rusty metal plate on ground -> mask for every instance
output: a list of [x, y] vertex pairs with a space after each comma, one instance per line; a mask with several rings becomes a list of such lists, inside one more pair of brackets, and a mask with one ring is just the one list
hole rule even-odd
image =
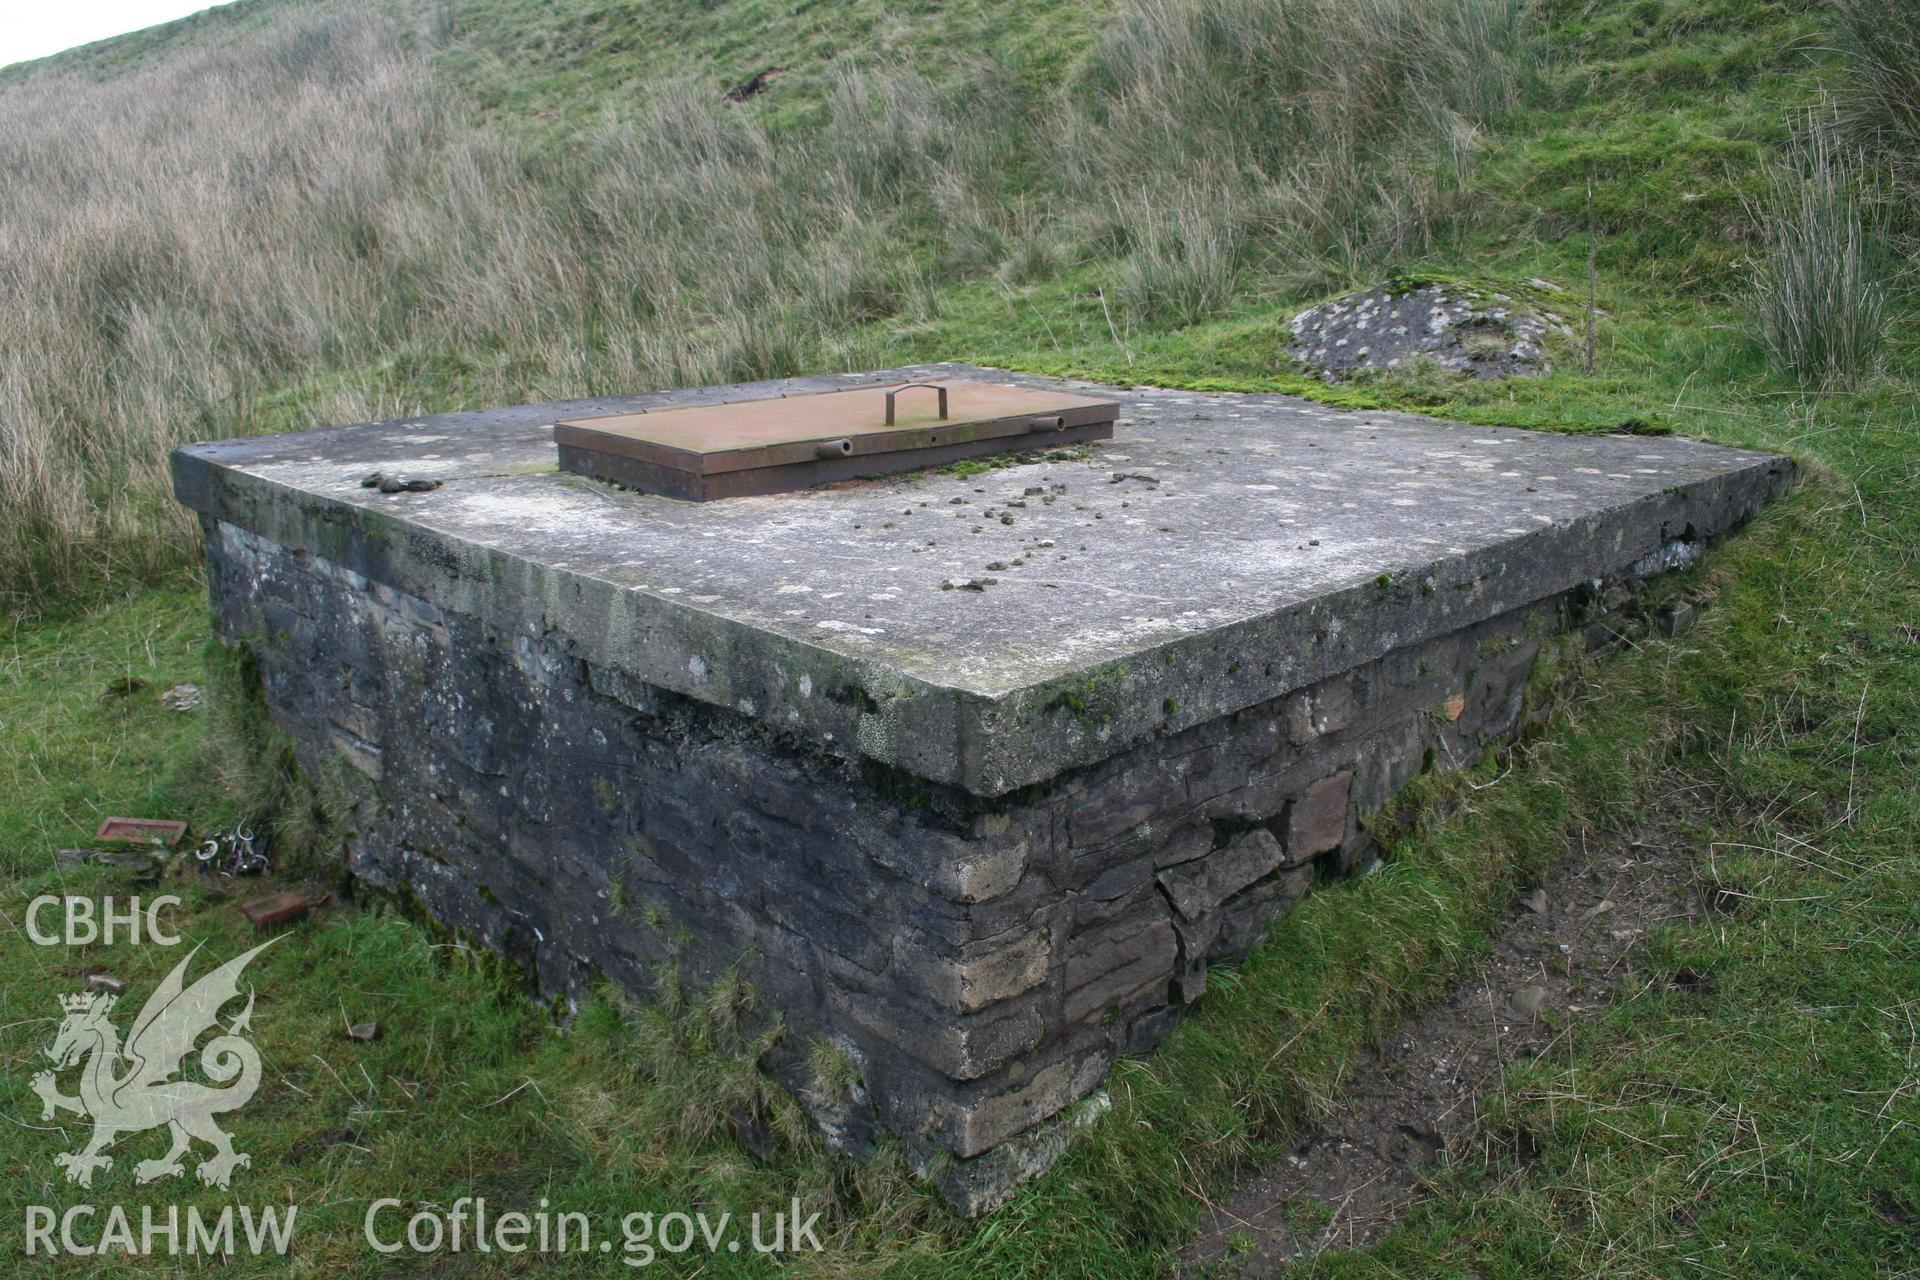
[[563, 421], [554, 426], [562, 469], [646, 491], [694, 501], [787, 491], [839, 480], [938, 466], [975, 456], [1111, 438], [1117, 401], [961, 379], [928, 383], [876, 384], [835, 391]]
[[177, 843], [187, 829], [184, 821], [110, 817], [103, 820], [96, 831], [95, 840], [104, 842], [150, 844], [169, 847]]

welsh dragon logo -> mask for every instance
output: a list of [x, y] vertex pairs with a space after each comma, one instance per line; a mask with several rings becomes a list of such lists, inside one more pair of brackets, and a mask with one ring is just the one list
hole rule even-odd
[[[183, 1063], [205, 1031], [217, 1030], [220, 1008], [238, 998], [240, 973], [271, 941], [238, 956], [186, 987], [184, 977], [198, 947], [177, 965], [143, 1005], [124, 1043], [110, 1018], [118, 997], [93, 991], [61, 998], [64, 1018], [46, 1056], [56, 1065], [35, 1075], [30, 1086], [43, 1102], [43, 1121], [63, 1110], [92, 1118], [94, 1133], [84, 1148], [55, 1157], [69, 1181], [90, 1188], [95, 1171], [111, 1169], [112, 1158], [104, 1152], [122, 1137], [166, 1125], [173, 1144], [164, 1156], [135, 1164], [137, 1184], [184, 1174], [183, 1158], [196, 1138], [215, 1148], [194, 1170], [203, 1183], [226, 1189], [235, 1170], [250, 1164], [250, 1157], [234, 1150], [232, 1140], [215, 1122], [215, 1117], [245, 1105], [257, 1090], [262, 1072], [258, 1051], [245, 1037], [254, 1007], [251, 987], [243, 1010], [199, 1051], [198, 1068], [213, 1085], [179, 1078]], [[83, 1062], [76, 1097], [60, 1093], [57, 1074]]]

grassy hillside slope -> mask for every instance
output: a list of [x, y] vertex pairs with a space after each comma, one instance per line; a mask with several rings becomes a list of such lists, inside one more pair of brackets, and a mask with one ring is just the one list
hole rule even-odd
[[[1381, 873], [1318, 889], [1152, 1058], [1125, 1063], [1063, 1165], [979, 1226], [956, 1224], [889, 1159], [855, 1167], [826, 1154], [752, 1070], [733, 988], [634, 1007], [611, 994], [560, 1028], [490, 962], [400, 913], [336, 908], [278, 944], [259, 980], [270, 1084], [247, 1114], [257, 1197], [302, 1203], [304, 1268], [383, 1274], [357, 1233], [367, 1199], [553, 1201], [609, 1221], [631, 1209], [819, 1207], [831, 1253], [791, 1261], [804, 1274], [1156, 1276], [1218, 1190], [1334, 1100], [1353, 1057], [1485, 948], [1503, 903], [1567, 847], [1633, 828], [1651, 796], [1684, 788], [1702, 883], [1740, 896], [1738, 916], [1668, 927], [1647, 942], [1646, 971], [1708, 974], [1694, 991], [1653, 983], [1586, 1021], [1489, 1100], [1483, 1159], [1454, 1165], [1408, 1224], [1371, 1252], [1315, 1259], [1310, 1274], [1881, 1275], [1920, 1264], [1920, 1105], [1915, 1101], [1920, 668], [1920, 423], [1910, 275], [1892, 280], [1892, 343], [1842, 390], [1809, 388], [1770, 359], [1750, 293], [1768, 242], [1766, 165], [1785, 163], [1808, 110], [1861, 97], [1838, 50], [1842, 8], [1732, 0], [1398, 6], [1386, 0], [1326, 0], [1303, 31], [1254, 0], [1077, 7], [496, 4], [300, 17], [239, 57], [188, 39], [87, 91], [35, 81], [0, 91], [0, 156], [34, 165], [80, 138], [100, 152], [61, 167], [78, 219], [14, 195], [0, 234], [52, 256], [0, 268], [0, 287], [46, 305], [0, 318], [2, 568], [19, 612], [0, 647], [0, 907], [14, 921], [37, 892], [128, 892], [112, 871], [55, 864], [107, 811], [175, 812], [205, 826], [282, 801], [270, 740], [219, 702], [207, 721], [161, 709], [151, 691], [203, 669], [189, 549], [151, 471], [165, 440], [620, 387], [940, 357], [1173, 386], [1279, 389], [1549, 430], [1660, 429], [1792, 452], [1807, 466], [1803, 490], [1671, 588], [1713, 601], [1694, 633], [1641, 646], [1593, 671], [1538, 738], [1470, 778], [1422, 780], [1434, 814], [1400, 833]], [[1336, 390], [1300, 377], [1279, 354], [1286, 318], [1333, 287], [1390, 274], [1586, 284], [1589, 225], [1596, 235], [1599, 360], [1515, 384], [1462, 383], [1419, 371]], [[33, 948], [8, 938], [0, 1086], [25, 1124], [1, 1131], [0, 1222], [63, 1196], [50, 1156], [77, 1136], [42, 1133], [26, 1087], [54, 1000], [100, 963], [145, 989], [173, 957], [132, 948]], [[228, 955], [247, 937], [220, 885], [183, 881], [182, 929]], [[769, 1159], [742, 1151], [722, 1120], [738, 1099], [768, 1108], [779, 1140]], [[772, 64], [793, 68], [742, 110], [716, 105], [717, 90]], [[696, 1255], [671, 1264], [703, 1275], [768, 1274], [764, 1258]], [[220, 174], [185, 205], [168, 176], [210, 165]], [[122, 1203], [221, 1199], [117, 1183]], [[623, 1274], [618, 1256], [565, 1259], [560, 1274]], [[369, 1017], [386, 1033], [362, 1047], [338, 1028]], [[518, 1274], [497, 1257], [465, 1260], [463, 1274]], [[924, 79], [867, 65], [884, 54], [928, 71]], [[314, 817], [280, 808], [289, 842]]]

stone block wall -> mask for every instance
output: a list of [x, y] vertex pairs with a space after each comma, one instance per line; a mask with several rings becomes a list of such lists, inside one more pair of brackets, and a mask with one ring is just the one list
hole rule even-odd
[[[251, 646], [271, 713], [311, 769], [342, 761], [368, 779], [347, 856], [354, 876], [413, 898], [443, 923], [523, 963], [545, 992], [573, 994], [602, 974], [642, 993], [669, 956], [698, 982], [737, 962], [790, 1029], [769, 1067], [811, 1100], [824, 1131], [859, 1152], [882, 1130], [898, 1135], [961, 1212], [980, 1213], [1056, 1154], [1069, 1106], [1098, 1090], [1117, 1055], [1148, 1050], [1206, 990], [1208, 965], [1242, 956], [1319, 875], [1351, 872], [1371, 855], [1362, 822], [1424, 768], [1466, 765], [1522, 724], [1529, 673], [1548, 639], [1583, 624], [1601, 644], [1628, 587], [1557, 597], [1412, 647], [1210, 723], [1136, 743], [1106, 761], [990, 801], [781, 735], [748, 716], [663, 691], [580, 659], [565, 634], [506, 631], [210, 518], [205, 523], [213, 603], [225, 638]], [[849, 1100], [808, 1088], [809, 1049], [822, 1040], [847, 1057], [860, 1083]]]

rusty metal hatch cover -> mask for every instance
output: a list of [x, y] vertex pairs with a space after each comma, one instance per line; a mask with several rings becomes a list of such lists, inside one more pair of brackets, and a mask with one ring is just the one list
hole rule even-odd
[[554, 429], [561, 469], [645, 491], [693, 501], [790, 491], [839, 480], [938, 466], [974, 456], [1110, 439], [1119, 407], [1114, 401], [963, 379], [944, 379], [937, 382], [869, 385], [825, 392], [562, 421]]

